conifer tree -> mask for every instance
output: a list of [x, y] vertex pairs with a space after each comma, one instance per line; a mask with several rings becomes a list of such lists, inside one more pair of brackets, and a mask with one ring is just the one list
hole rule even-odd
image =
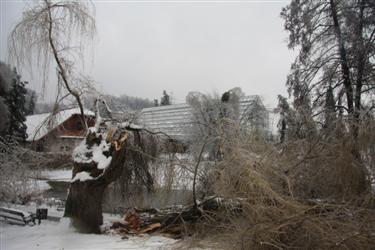
[[26, 119], [25, 96], [27, 92], [25, 86], [25, 82], [21, 81], [21, 77], [14, 68], [9, 92], [7, 96], [5, 97], [6, 103], [8, 107], [9, 113], [9, 122], [8, 135], [15, 137], [18, 140], [24, 141], [27, 137], [26, 131], [26, 127], [25, 123]]

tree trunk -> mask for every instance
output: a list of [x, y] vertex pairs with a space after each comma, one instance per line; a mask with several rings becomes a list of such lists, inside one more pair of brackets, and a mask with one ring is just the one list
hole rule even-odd
[[85, 181], [85, 182], [79, 181], [72, 183], [70, 187], [65, 209], [65, 214], [64, 216], [72, 218], [73, 226], [77, 228], [80, 232], [89, 233], [100, 233], [100, 226], [103, 222], [102, 211], [102, 199], [103, 195], [106, 185], [98, 185], [94, 182]]
[[[330, 0], [330, 5], [334, 28], [339, 47], [339, 51], [341, 68], [342, 75], [347, 101], [349, 120], [351, 123], [351, 131], [353, 140], [352, 153], [359, 165], [359, 173], [356, 193], [359, 194], [363, 193], [367, 191], [369, 186], [366, 179], [366, 168], [362, 162], [358, 145], [359, 114], [361, 103], [361, 95], [363, 67], [362, 55], [359, 56], [358, 75], [356, 92], [354, 97], [353, 84], [350, 77], [350, 71], [347, 57], [347, 53], [342, 35], [337, 13], [336, 5], [334, 0]], [[361, 12], [364, 10], [362, 8]], [[363, 5], [360, 7], [363, 8]], [[357, 27], [361, 29], [363, 28]]]
[[[73, 178], [79, 173], [84, 171], [89, 173], [92, 179], [84, 180], [76, 180], [71, 183], [65, 207], [65, 212], [64, 216], [72, 218], [72, 223], [80, 232], [87, 233], [100, 233], [100, 226], [103, 222], [102, 211], [102, 202], [103, 194], [108, 185], [115, 180], [122, 174], [125, 158], [128, 133], [124, 130], [117, 140], [110, 140], [111, 146], [109, 150], [110, 155], [112, 158], [108, 167], [104, 169], [97, 169], [97, 163], [93, 162], [74, 162], [73, 174]], [[99, 145], [103, 140], [102, 135], [90, 132], [85, 139], [86, 144], [90, 149], [94, 144]]]
[[356, 86], [354, 98], [355, 109], [354, 118], [354, 123], [355, 127], [354, 134], [355, 140], [357, 139], [359, 132], [360, 118], [361, 108], [361, 99], [363, 83], [363, 77], [366, 57], [366, 53], [362, 33], [363, 33], [364, 17], [364, 1], [362, 0], [359, 4], [360, 11], [359, 16], [359, 23], [356, 32], [357, 43], [356, 45], [358, 51], [357, 60], [357, 69]]
[[334, 26], [334, 30], [336, 34], [337, 42], [338, 40], [341, 69], [346, 96], [347, 100], [348, 112], [350, 116], [352, 116], [354, 111], [353, 104], [353, 88], [352, 83], [350, 79], [350, 72], [348, 64], [346, 48], [345, 49], [344, 41], [342, 37], [341, 30], [337, 14], [337, 11], [336, 6], [334, 0], [330, 0], [330, 5], [333, 22]]

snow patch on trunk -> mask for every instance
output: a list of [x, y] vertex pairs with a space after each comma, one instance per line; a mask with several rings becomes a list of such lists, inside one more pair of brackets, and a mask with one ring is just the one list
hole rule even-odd
[[71, 181], [72, 183], [76, 181], [85, 181], [94, 179], [88, 172], [84, 171], [77, 173], [73, 179]]
[[[74, 162], [81, 163], [89, 163], [93, 162], [97, 163], [97, 168], [100, 169], [106, 169], [109, 165], [112, 159], [112, 157], [111, 156], [107, 157], [104, 153], [109, 151], [110, 147], [110, 143], [107, 143], [104, 138], [100, 143], [99, 145], [94, 145], [90, 148], [89, 149], [84, 139], [79, 145], [74, 151], [73, 154], [73, 158]], [[102, 137], [105, 138], [105, 136]]]

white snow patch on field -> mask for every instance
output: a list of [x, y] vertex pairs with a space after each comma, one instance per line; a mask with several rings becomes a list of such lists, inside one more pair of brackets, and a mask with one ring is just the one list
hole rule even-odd
[[63, 169], [61, 170], [48, 170], [42, 171], [41, 176], [49, 180], [58, 181], [65, 181], [69, 182], [72, 176], [72, 170], [70, 169]]
[[167, 249], [177, 241], [159, 236], [132, 237], [129, 239], [124, 240], [119, 237], [121, 236], [109, 235], [81, 234], [75, 231], [70, 225], [69, 219], [64, 219], [60, 222], [55, 222], [43, 221], [41, 225], [32, 227], [28, 226], [22, 226], [10, 225], [1, 223], [0, 234], [1, 232], [0, 249], [3, 250], [18, 250], [23, 249], [34, 250], [58, 250], [62, 249], [67, 250], [92, 250], [123, 249], [131, 250], [152, 249]]
[[[45, 191], [50, 189], [52, 187], [44, 180], [38, 180], [30, 178], [23, 181], [16, 181], [7, 183], [15, 192], [25, 194], [32, 194], [34, 195], [39, 194]], [[0, 189], [4, 187], [5, 183], [0, 183]]]

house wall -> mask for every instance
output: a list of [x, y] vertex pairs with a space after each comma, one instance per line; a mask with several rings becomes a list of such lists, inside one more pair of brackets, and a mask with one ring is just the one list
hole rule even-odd
[[[58, 136], [83, 136], [85, 135], [85, 131], [81, 121], [80, 115], [76, 114], [75, 114], [61, 124], [56, 128], [54, 130], [55, 135]], [[94, 118], [87, 118], [86, 120], [88, 127], [91, 127], [95, 125], [95, 121]]]
[[73, 151], [84, 138], [54, 138], [53, 140], [49, 140], [47, 147], [48, 152], [52, 152], [61, 153], [71, 154]]
[[72, 138], [65, 138], [57, 137], [57, 136], [53, 134], [49, 134], [41, 139], [40, 140], [29, 143], [28, 143], [33, 150], [40, 152], [47, 152], [60, 153], [71, 154], [74, 149], [84, 138], [85, 137], [79, 138], [80, 137]]
[[[71, 154], [74, 149], [84, 138], [85, 134], [85, 130], [83, 129], [79, 115], [73, 115], [68, 119], [41, 139], [37, 141], [32, 142], [32, 148], [37, 151], [43, 152], [47, 152], [62, 153]], [[89, 127], [94, 126], [95, 122], [94, 118], [91, 117], [86, 120]]]

